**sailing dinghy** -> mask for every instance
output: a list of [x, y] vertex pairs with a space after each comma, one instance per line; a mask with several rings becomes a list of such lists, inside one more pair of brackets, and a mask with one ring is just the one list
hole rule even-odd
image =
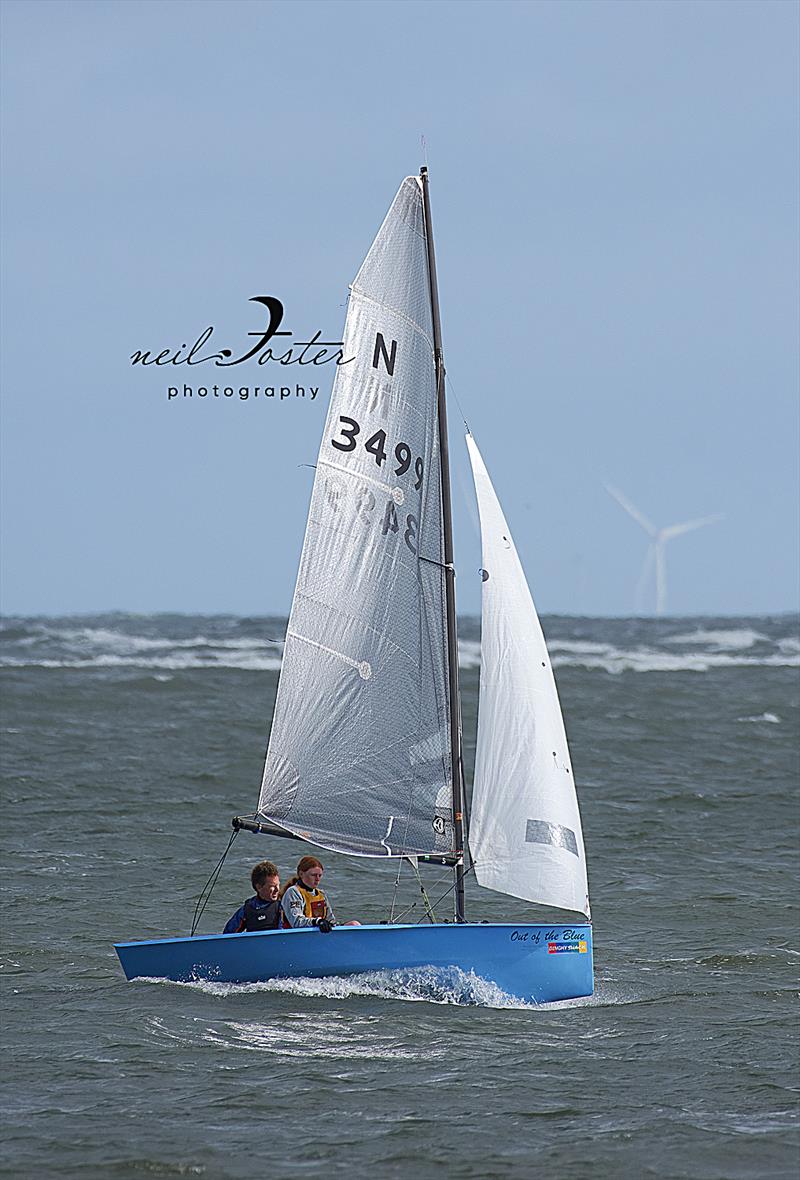
[[[256, 982], [277, 978], [343, 976], [369, 971], [436, 968], [474, 973], [524, 1001], [545, 1002], [589, 995], [593, 992], [592, 938], [581, 822], [565, 732], [547, 647], [514, 543], [478, 448], [467, 438], [480, 515], [484, 563], [479, 714], [471, 822], [467, 831], [461, 738], [445, 384], [427, 170], [404, 180], [351, 288], [342, 349], [353, 360], [338, 368], [318, 460], [257, 812], [233, 819], [234, 829], [295, 838], [344, 854], [450, 866], [453, 870], [454, 922], [304, 929], [124, 942], [115, 946], [127, 978]], [[468, 923], [463, 893], [467, 850], [479, 885], [562, 912], [550, 923]]]

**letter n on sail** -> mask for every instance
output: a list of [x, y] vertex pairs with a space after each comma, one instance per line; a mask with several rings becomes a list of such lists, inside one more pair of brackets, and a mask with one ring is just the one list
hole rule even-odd
[[387, 350], [385, 339], [379, 331], [376, 335], [375, 344], [373, 355], [372, 367], [377, 369], [379, 360], [382, 360], [387, 372], [389, 376], [393, 376], [395, 367], [397, 350], [397, 340], [391, 340], [391, 350]]

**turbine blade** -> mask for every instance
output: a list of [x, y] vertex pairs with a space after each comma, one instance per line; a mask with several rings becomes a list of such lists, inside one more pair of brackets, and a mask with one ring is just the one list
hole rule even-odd
[[713, 515], [666, 527], [661, 532], [659, 537], [665, 541], [674, 537], [693, 530], [719, 521], [724, 519], [724, 514], [715, 514]]
[[658, 531], [652, 523], [637, 509], [630, 502], [621, 492], [610, 485], [604, 484], [605, 489], [612, 498], [616, 500], [625, 511], [654, 539], [658, 536]]

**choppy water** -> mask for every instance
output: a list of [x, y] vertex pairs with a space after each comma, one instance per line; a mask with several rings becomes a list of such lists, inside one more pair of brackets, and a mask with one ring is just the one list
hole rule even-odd
[[[285, 620], [111, 615], [76, 619], [6, 619], [2, 634], [4, 803], [3, 988], [6, 1052], [3, 1175], [107, 1177], [399, 1176], [434, 1177], [797, 1177], [799, 1161], [797, 1024], [798, 732], [800, 728], [800, 629], [796, 618], [641, 620], [546, 619], [582, 803], [594, 908], [597, 992], [592, 1000], [535, 1008], [518, 1004], [481, 979], [455, 973], [377, 973], [344, 980], [298, 981], [249, 986], [125, 983], [110, 945], [114, 939], [188, 932], [195, 898], [226, 842], [230, 815], [254, 808]], [[388, 868], [328, 855], [326, 878], [341, 916], [377, 920], [387, 915], [395, 875]], [[245, 895], [249, 865], [269, 855], [288, 871], [300, 846], [244, 834], [235, 844], [201, 928], [218, 929]], [[460, 628], [467, 762], [472, 760], [477, 686], [478, 627], [467, 619]], [[495, 920], [540, 918], [536, 909], [470, 886], [470, 916]], [[417, 892], [404, 882], [400, 895], [410, 904]]]

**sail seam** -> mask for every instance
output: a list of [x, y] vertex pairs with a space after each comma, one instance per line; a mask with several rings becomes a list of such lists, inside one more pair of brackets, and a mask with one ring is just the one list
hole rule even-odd
[[341, 607], [325, 601], [324, 599], [315, 597], [307, 592], [296, 589], [295, 599], [301, 599], [316, 606], [320, 606], [329, 611], [335, 612], [361, 628], [387, 646], [391, 654], [400, 655], [410, 661], [415, 661], [415, 656], [393, 638], [355, 616]]
[[[396, 485], [387, 484], [371, 476], [352, 471], [344, 466], [326, 459], [319, 459], [317, 465], [329, 468], [354, 479], [370, 483], [383, 490], [389, 492], [396, 503], [401, 504], [405, 503], [405, 493]], [[399, 491], [401, 498], [397, 497]]]
[[432, 338], [424, 328], [415, 321], [396, 308], [388, 304], [380, 302], [374, 299], [358, 288], [354, 283], [351, 287], [351, 292], [366, 302], [383, 311], [390, 312], [420, 335], [422, 336], [432, 350], [434, 346]]
[[371, 675], [371, 666], [365, 661], [358, 661], [344, 654], [302, 635], [295, 631], [291, 630], [287, 630], [287, 635], [335, 657], [341, 660], [348, 665], [359, 672], [363, 679], [368, 679]]

